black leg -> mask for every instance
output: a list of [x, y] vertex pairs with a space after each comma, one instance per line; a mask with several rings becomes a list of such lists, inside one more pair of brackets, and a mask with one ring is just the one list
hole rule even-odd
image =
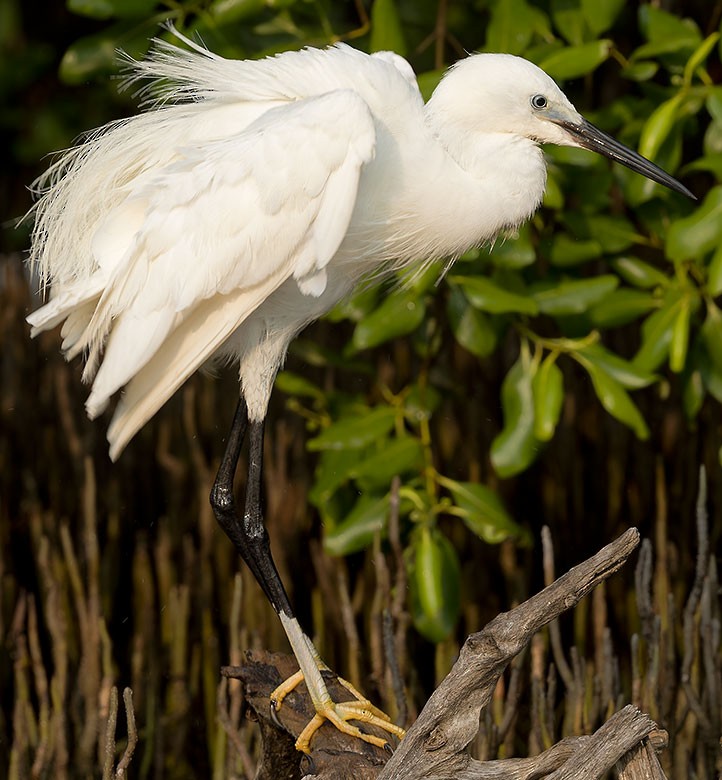
[[[263, 520], [261, 494], [264, 422], [249, 421], [245, 401], [241, 399], [236, 410], [228, 441], [210, 497], [210, 502], [218, 523], [231, 540], [259, 583], [277, 613], [284, 612], [288, 617], [293, 617], [289, 600], [271, 555], [269, 541]], [[244, 516], [240, 519], [236, 506], [233, 490], [233, 483], [243, 439], [247, 428], [249, 429], [249, 464]]]

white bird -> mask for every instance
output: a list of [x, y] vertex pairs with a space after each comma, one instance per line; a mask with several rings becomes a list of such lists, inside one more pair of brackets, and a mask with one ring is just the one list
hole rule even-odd
[[[190, 51], [159, 40], [146, 61], [131, 63], [134, 79], [150, 79], [157, 99], [146, 113], [104, 126], [57, 160], [36, 185], [44, 193], [35, 207], [31, 260], [43, 285], [52, 287], [49, 302], [28, 317], [33, 336], [62, 322], [62, 347], [68, 359], [85, 354], [84, 380], [92, 384], [86, 411], [94, 419], [122, 389], [108, 432], [112, 460], [193, 372], [212, 359], [238, 363], [241, 397], [211, 499], [217, 519], [255, 575], [282, 622], [320, 718], [297, 745], [306, 751], [311, 734], [323, 717], [375, 744], [385, 743], [345, 723], [351, 719], [374, 722], [397, 734], [404, 733], [363, 701], [332, 703], [320, 674], [323, 664], [296, 620], [270, 554], [260, 503], [263, 428], [274, 379], [290, 342], [303, 327], [325, 313], [363, 280], [421, 261], [452, 258], [526, 221], [541, 204], [547, 178], [541, 143], [589, 148], [692, 198], [691, 192], [661, 169], [587, 123], [546, 73], [519, 57], [502, 54], [474, 54], [451, 67], [425, 105], [409, 63], [391, 52], [368, 55], [344, 45], [285, 53], [256, 62], [223, 59], [177, 33]], [[250, 450], [245, 509], [241, 519], [234, 505], [233, 479], [246, 428]]]

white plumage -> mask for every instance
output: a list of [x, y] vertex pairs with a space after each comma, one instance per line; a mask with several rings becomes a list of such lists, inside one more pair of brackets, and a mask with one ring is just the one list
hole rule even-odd
[[[513, 121], [488, 110], [489, 87], [497, 78], [500, 64], [492, 57], [471, 58], [451, 72], [426, 108], [406, 62], [390, 52], [370, 57], [346, 46], [286, 53], [260, 62], [225, 60], [186, 40], [193, 52], [160, 42], [150, 59], [133, 65], [135, 76], [167, 80], [150, 112], [106, 126], [57, 161], [39, 183], [47, 191], [37, 206], [31, 259], [52, 291], [49, 303], [28, 318], [34, 334], [63, 322], [63, 349], [69, 359], [82, 352], [87, 355], [84, 378], [93, 383], [86, 410], [92, 418], [104, 410], [114, 393], [127, 386], [108, 431], [113, 458], [191, 373], [214, 355], [237, 359], [251, 419], [263, 419], [275, 373], [294, 334], [348, 293], [363, 276], [410, 262], [457, 254], [528, 217], [540, 202], [546, 177], [537, 142], [511, 130]], [[573, 111], [551, 80], [524, 60], [504, 58], [507, 65], [534, 78], [524, 91], [544, 90]], [[457, 101], [470, 79], [465, 70], [476, 70], [476, 93]], [[550, 124], [546, 133], [564, 142], [563, 132]], [[527, 100], [518, 114], [530, 113]]]
[[[333, 704], [318, 669], [323, 665], [297, 622], [270, 555], [260, 503], [263, 426], [273, 382], [291, 339], [308, 323], [327, 311], [363, 280], [413, 263], [453, 257], [525, 221], [541, 203], [547, 177], [540, 142], [588, 147], [680, 192], [690, 194], [679, 182], [585, 121], [548, 76], [529, 62], [509, 55], [474, 55], [452, 67], [425, 106], [409, 64], [389, 51], [369, 56], [343, 45], [287, 53], [257, 62], [224, 60], [179, 35], [190, 51], [160, 41], [147, 61], [132, 63], [133, 79], [150, 79], [151, 110], [93, 132], [80, 146], [65, 153], [36, 184], [43, 194], [36, 207], [31, 259], [43, 286], [50, 285], [50, 301], [29, 317], [33, 335], [61, 323], [65, 355], [86, 355], [84, 379], [93, 384], [85, 407], [95, 418], [122, 389], [108, 432], [111, 458], [116, 459], [131, 438], [189, 376], [211, 358], [238, 362], [242, 397], [211, 496], [215, 516], [253, 572], [282, 620], [318, 713], [350, 733], [380, 745], [385, 740], [361, 733], [345, 721], [363, 719], [400, 736], [403, 732], [365, 702]], [[236, 512], [232, 485], [245, 428], [249, 427], [250, 452], [244, 517]], [[320, 719], [316, 718], [296, 743], [304, 751]], [[271, 700], [280, 705], [285, 689]]]

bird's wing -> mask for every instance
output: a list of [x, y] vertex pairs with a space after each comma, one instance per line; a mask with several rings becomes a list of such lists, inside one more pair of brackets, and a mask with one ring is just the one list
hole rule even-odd
[[[65, 343], [69, 356], [88, 350], [86, 378], [90, 380], [103, 354], [86, 407], [92, 417], [102, 412], [112, 394], [130, 381], [128, 396], [114, 425], [117, 432], [115, 454], [190, 374], [206, 361], [261, 303], [287, 279], [294, 278], [303, 294], [320, 295], [325, 288], [325, 268], [344, 239], [355, 203], [361, 169], [374, 155], [375, 123], [364, 101], [350, 90], [341, 90], [272, 109], [237, 136], [185, 150], [174, 163], [128, 187], [128, 196], [101, 221], [93, 241], [94, 250], [111, 258], [97, 257], [98, 271], [86, 281], [90, 298], [75, 290], [66, 297], [66, 307], [50, 301], [46, 318], [41, 311], [32, 317], [37, 330], [66, 318]], [[90, 311], [92, 315], [81, 328], [74, 313]]]
[[417, 99], [422, 101], [415, 75], [411, 66], [405, 59], [391, 52], [378, 52], [370, 56], [343, 43], [320, 49], [309, 47], [296, 51], [286, 51], [257, 60], [243, 60], [227, 59], [212, 52], [171, 27], [171, 32], [188, 47], [181, 48], [163, 39], [156, 39], [147, 57], [141, 61], [127, 60], [127, 83], [147, 82], [140, 92], [152, 102], [163, 104], [192, 101], [241, 100], [245, 101], [296, 100], [343, 88], [363, 89], [362, 84], [371, 85], [388, 99], [390, 104]]

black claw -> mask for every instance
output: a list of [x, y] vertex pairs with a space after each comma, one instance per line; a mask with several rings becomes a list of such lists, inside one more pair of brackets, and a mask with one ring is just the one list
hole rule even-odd
[[314, 762], [310, 754], [304, 752], [301, 762], [302, 763], [304, 758], [308, 763], [307, 771], [304, 771], [304, 774], [311, 775], [316, 775], [316, 767]]
[[277, 713], [277, 702], [273, 698], [270, 702], [270, 717], [273, 723], [279, 728], [285, 730], [285, 728], [279, 719]]
[[388, 753], [389, 755], [393, 755], [394, 753], [394, 749], [388, 741], [385, 743], [383, 747], [384, 751]]

